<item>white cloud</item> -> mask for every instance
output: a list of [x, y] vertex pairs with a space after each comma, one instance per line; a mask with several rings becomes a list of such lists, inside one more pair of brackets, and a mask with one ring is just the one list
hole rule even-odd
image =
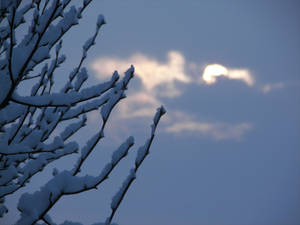
[[128, 96], [126, 99], [126, 102], [120, 103], [119, 106], [119, 116], [122, 118], [127, 118], [146, 117], [152, 117], [154, 114], [156, 108], [161, 105], [161, 102], [153, 96], [145, 92], [139, 92]]
[[265, 84], [262, 88], [262, 92], [265, 93], [269, 93], [269, 92], [274, 90], [277, 89], [281, 89], [285, 87], [286, 85], [285, 83], [281, 82], [277, 83], [271, 84]]
[[231, 139], [240, 140], [243, 135], [252, 128], [251, 124], [247, 123], [240, 123], [235, 125], [222, 123], [212, 123], [204, 122], [188, 121], [185, 121], [181, 122], [177, 122], [165, 128], [165, 131], [171, 133], [180, 134], [188, 132], [191, 132], [191, 134], [198, 134], [200, 135], [213, 137], [214, 139], [219, 140]]
[[115, 70], [121, 71], [125, 71], [132, 63], [135, 68], [135, 73], [141, 80], [143, 85], [148, 92], [152, 91], [153, 92], [155, 88], [159, 86], [163, 86], [164, 90], [163, 92], [157, 92], [157, 94], [166, 96], [167, 97], [174, 97], [179, 95], [181, 93], [175, 87], [175, 82], [187, 83], [191, 82], [191, 78], [184, 72], [185, 63], [185, 59], [183, 55], [179, 52], [175, 51], [169, 51], [167, 55], [168, 61], [164, 63], [140, 53], [135, 54], [127, 59], [123, 59], [110, 57], [100, 58], [96, 60], [92, 63], [92, 69], [94, 69], [99, 77], [108, 76]]
[[[227, 68], [219, 64], [210, 64], [205, 67], [204, 70], [194, 62], [186, 62], [186, 60], [182, 53], [172, 50], [167, 53], [167, 62], [161, 62], [158, 60], [141, 53], [137, 53], [126, 59], [123, 59], [115, 57], [102, 57], [94, 61], [91, 66], [93, 70], [95, 70], [99, 78], [107, 77], [111, 75], [112, 71], [117, 70], [123, 72], [133, 63], [137, 77], [141, 79], [142, 84], [145, 90], [157, 96], [172, 97], [178, 97], [181, 93], [176, 86], [176, 82], [186, 84], [191, 83], [194, 81], [201, 80], [200, 84], [204, 83], [208, 84], [212, 84], [216, 83], [218, 77], [223, 76], [229, 79], [240, 80], [244, 82], [249, 86], [254, 86], [254, 79], [248, 69]], [[197, 78], [190, 75], [192, 74], [197, 74]]]
[[[96, 71], [98, 78], [105, 78], [110, 76], [115, 69], [121, 72], [125, 72], [132, 63], [135, 68], [135, 74], [141, 81], [142, 87], [130, 92], [126, 100], [118, 105], [118, 118], [124, 119], [135, 118], [148, 118], [153, 116], [158, 106], [162, 105], [162, 101], [161, 96], [173, 98], [180, 96], [181, 92], [177, 86], [179, 83], [186, 84], [192, 83], [200, 86], [204, 82], [207, 84], [214, 84], [217, 80], [217, 76], [224, 76], [230, 79], [235, 79], [243, 81], [249, 86], [254, 85], [254, 80], [249, 71], [245, 69], [237, 69], [227, 68], [221, 65], [213, 64], [207, 66], [202, 74], [202, 68], [195, 63], [191, 62], [187, 62], [183, 55], [179, 52], [175, 51], [169, 51], [167, 55], [167, 60], [163, 62], [140, 53], [135, 54], [126, 59], [114, 57], [103, 57], [96, 60], [91, 65], [92, 69]], [[168, 110], [167, 114], [162, 121], [166, 133], [179, 134], [187, 133], [187, 131], [210, 137], [217, 140], [230, 139], [240, 139], [247, 131], [251, 129], [251, 125], [247, 123], [241, 123], [236, 125], [221, 123], [199, 122], [196, 120], [192, 119], [191, 115], [185, 113], [181, 111]], [[199, 79], [203, 82], [198, 83]], [[193, 76], [197, 73], [197, 77]]]
[[226, 77], [230, 79], [240, 80], [244, 82], [249, 86], [253, 86], [254, 84], [254, 79], [253, 77], [247, 69], [234, 69], [226, 68], [226, 67], [219, 64], [211, 64], [206, 66], [203, 73], [202, 78], [205, 83], [210, 85], [216, 83], [217, 79], [217, 77], [222, 76]]

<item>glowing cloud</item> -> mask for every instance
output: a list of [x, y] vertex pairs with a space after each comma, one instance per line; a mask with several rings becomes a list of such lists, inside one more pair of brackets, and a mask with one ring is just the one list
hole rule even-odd
[[[211, 64], [206, 66], [201, 77], [202, 69], [195, 63], [186, 61], [183, 55], [177, 51], [169, 51], [167, 55], [167, 61], [163, 62], [140, 53], [137, 53], [126, 59], [123, 59], [115, 57], [103, 57], [94, 61], [91, 66], [93, 70], [95, 70], [99, 78], [108, 77], [115, 70], [122, 72], [126, 70], [132, 63], [135, 67], [135, 73], [140, 79], [147, 92], [151, 91], [152, 94], [168, 97], [175, 97], [181, 94], [178, 88], [176, 88], [176, 82], [188, 84], [195, 80], [199, 79], [203, 82], [210, 85], [216, 83], [218, 76], [223, 76], [229, 79], [240, 80], [244, 82], [249, 86], [254, 86], [254, 78], [247, 69], [226, 68], [225, 66], [218, 64]], [[195, 74], [198, 78], [195, 78], [190, 74]], [[159, 92], [154, 90], [160, 87]]]
[[[135, 54], [125, 59], [114, 57], [102, 57], [95, 60], [91, 65], [92, 69], [95, 71], [98, 78], [106, 78], [110, 76], [115, 69], [121, 73], [125, 71], [133, 64], [135, 68], [135, 76], [140, 79], [142, 87], [132, 91], [128, 96], [126, 102], [118, 104], [118, 118], [141, 118], [152, 117], [157, 107], [163, 103], [162, 96], [171, 98], [178, 97], [183, 90], [177, 87], [178, 83], [185, 84], [192, 84], [203, 85], [203, 82], [207, 84], [215, 84], [218, 76], [224, 76], [230, 79], [234, 79], [243, 81], [249, 86], [254, 85], [254, 80], [248, 70], [244, 69], [233, 69], [217, 64], [207, 65], [203, 72], [203, 68], [197, 64], [192, 62], [187, 62], [183, 55], [179, 52], [175, 51], [169, 51], [167, 55], [167, 60], [163, 62], [140, 53]], [[163, 121], [165, 127], [164, 132], [175, 134], [190, 133], [211, 137], [216, 140], [233, 139], [239, 140], [247, 131], [251, 129], [251, 125], [247, 123], [233, 124], [203, 122], [199, 122], [183, 111], [169, 110]], [[201, 82], [196, 81], [201, 80]]]
[[155, 88], [159, 86], [163, 86], [165, 91], [161, 94], [168, 97], [174, 97], [180, 94], [178, 90], [175, 87], [175, 81], [185, 83], [192, 82], [189, 76], [185, 74], [184, 70], [185, 64], [185, 60], [183, 56], [180, 52], [174, 51], [170, 51], [167, 55], [167, 59], [168, 59], [166, 63], [162, 63], [154, 59], [139, 53], [135, 54], [128, 59], [124, 60], [117, 58], [101, 58], [97, 60], [92, 63], [92, 69], [94, 69], [99, 77], [107, 76], [111, 74], [111, 72], [115, 70], [124, 71], [132, 64], [135, 66], [135, 73], [141, 80], [143, 85], [147, 91], [151, 91]]
[[163, 104], [159, 101], [159, 100], [152, 96], [144, 92], [139, 92], [128, 96], [125, 103], [124, 104], [120, 103], [119, 107], [119, 116], [122, 118], [126, 118], [147, 117], [152, 117], [154, 112], [157, 107], [158, 106]]
[[177, 134], [190, 131], [193, 134], [197, 134], [205, 136], [210, 136], [217, 140], [233, 139], [240, 140], [243, 135], [252, 128], [251, 124], [247, 123], [242, 123], [234, 125], [221, 123], [196, 122], [194, 121], [182, 121], [184, 122], [179, 122], [175, 123], [170, 126], [166, 127], [165, 131], [171, 133], [175, 133]]
[[229, 69], [221, 65], [217, 64], [210, 64], [205, 67], [202, 77], [203, 81], [207, 84], [213, 84], [217, 81], [217, 77], [222, 76], [232, 79], [240, 80], [244, 82], [249, 86], [253, 86], [254, 82], [254, 78], [253, 78], [248, 70], [244, 69]]
[[268, 84], [264, 85], [262, 88], [263, 93], [267, 93], [276, 89], [281, 89], [285, 87], [286, 85], [286, 84], [282, 82], [278, 82], [280, 83]]

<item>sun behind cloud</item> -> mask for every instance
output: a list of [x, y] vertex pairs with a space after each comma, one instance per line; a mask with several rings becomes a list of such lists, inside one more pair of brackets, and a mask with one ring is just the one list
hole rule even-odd
[[[91, 68], [96, 72], [96, 76], [100, 78], [106, 78], [110, 76], [115, 69], [121, 73], [125, 71], [132, 63], [135, 68], [135, 76], [141, 80], [141, 87], [130, 93], [126, 102], [119, 105], [118, 117], [129, 119], [146, 118], [151, 117], [156, 108], [160, 105], [164, 103], [165, 98], [178, 98], [185, 90], [179, 87], [178, 84], [203, 86], [203, 84], [212, 85], [217, 82], [218, 77], [223, 76], [228, 79], [239, 80], [247, 84], [249, 87], [254, 85], [254, 79], [248, 69], [243, 69], [229, 68], [219, 64], [209, 64], [204, 69], [193, 62], [188, 62], [181, 52], [172, 50], [167, 53], [166, 61], [162, 61], [141, 53], [137, 53], [127, 58], [109, 57], [101, 57], [97, 59], [91, 64]], [[203, 136], [209, 136], [216, 140], [226, 140], [230, 139], [239, 140], [253, 127], [249, 122], [243, 122], [232, 124], [209, 121], [200, 121], [182, 109], [174, 109], [169, 111], [163, 123], [165, 132], [175, 135], [183, 133], [187, 135], [191, 133]]]
[[[197, 74], [200, 85], [204, 83], [210, 85], [216, 83], [218, 77], [222, 76], [232, 80], [239, 80], [245, 83], [249, 86], [253, 86], [255, 82], [254, 78], [248, 69], [242, 68], [232, 68], [217, 64], [208, 64], [204, 69], [193, 62], [187, 62], [183, 54], [178, 51], [172, 50], [167, 53], [167, 61], [160, 61], [154, 58], [141, 53], [136, 53], [129, 57], [124, 59], [116, 57], [101, 57], [95, 60], [91, 65], [92, 69], [96, 72], [98, 77], [108, 77], [115, 70], [122, 72], [129, 68], [132, 63], [135, 67], [135, 73], [142, 83], [145, 89], [153, 93], [167, 97], [176, 97], [182, 93], [176, 87], [176, 83], [190, 84], [198, 82], [192, 82], [196, 79], [190, 74]], [[158, 91], [154, 92], [157, 87], [163, 87]]]
[[226, 77], [229, 79], [233, 79], [240, 80], [244, 82], [249, 86], [253, 86], [254, 84], [254, 79], [253, 77], [247, 69], [229, 69], [222, 65], [218, 64], [210, 64], [205, 67], [202, 77], [203, 81], [207, 84], [212, 84], [216, 83], [217, 79], [217, 77], [222, 76]]

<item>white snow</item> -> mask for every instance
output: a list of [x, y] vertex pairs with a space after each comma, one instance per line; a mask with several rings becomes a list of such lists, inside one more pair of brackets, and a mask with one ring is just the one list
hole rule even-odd
[[129, 174], [127, 178], [125, 180], [117, 193], [113, 196], [111, 204], [111, 209], [114, 210], [115, 210], [120, 202], [122, 197], [124, 194], [124, 193], [130, 182], [136, 178], [135, 170], [133, 169], [131, 169]]
[[83, 115], [83, 117], [81, 121], [73, 123], [67, 126], [64, 130], [60, 135], [63, 140], [65, 140], [70, 136], [77, 132], [80, 128], [84, 126], [87, 119], [86, 115]]
[[[0, 100], [0, 104], [2, 103], [7, 96], [11, 87], [11, 82], [7, 68], [0, 70]], [[1, 67], [1, 61], [0, 63], [0, 69]], [[1, 120], [1, 116], [0, 118]]]
[[112, 156], [112, 163], [113, 165], [117, 163], [120, 159], [126, 155], [129, 149], [134, 143], [134, 139], [132, 136], [130, 137], [115, 151], [114, 152]]
[[88, 76], [86, 68], [82, 68], [80, 72], [78, 73], [77, 78], [74, 85], [75, 91], [78, 91], [81, 86], [88, 78]]
[[123, 90], [119, 90], [115, 88], [113, 92], [111, 92], [111, 95], [108, 101], [101, 109], [101, 113], [103, 121], [107, 121], [108, 118], [113, 108], [120, 99], [125, 97], [124, 91]]
[[[42, 13], [43, 3], [37, 10], [38, 0], [18, 8], [14, 20], [14, 29], [12, 33], [12, 42], [10, 38], [10, 27], [6, 25], [0, 28], [1, 47], [0, 72], [0, 105], [7, 98], [10, 102], [0, 109], [0, 218], [6, 213], [5, 198], [22, 188], [29, 182], [33, 176], [40, 172], [53, 161], [70, 154], [77, 153], [79, 147], [76, 142], [68, 142], [69, 138], [84, 126], [87, 120], [86, 113], [96, 110], [100, 111], [103, 121], [101, 129], [84, 146], [73, 170], [61, 172], [55, 168], [49, 181], [37, 191], [31, 194], [26, 193], [21, 196], [18, 206], [21, 216], [16, 225], [39, 224], [42, 214], [50, 225], [56, 225], [47, 214], [48, 210], [61, 196], [75, 194], [95, 188], [102, 183], [127, 154], [134, 142], [134, 138], [130, 137], [113, 152], [111, 159], [97, 176], [79, 176], [74, 171], [78, 172], [88, 156], [93, 151], [100, 139], [104, 137], [104, 127], [115, 105], [122, 99], [126, 97], [125, 92], [134, 72], [133, 65], [128, 69], [121, 81], [119, 74], [115, 71], [110, 79], [106, 82], [85, 88], [83, 86], [88, 78], [87, 70], [81, 65], [86, 56], [89, 49], [94, 44], [100, 28], [106, 22], [102, 14], [98, 16], [95, 33], [83, 44], [83, 55], [80, 62], [69, 75], [69, 79], [60, 91], [56, 92], [55, 79], [56, 69], [67, 60], [65, 55], [60, 55], [62, 44], [61, 38], [71, 27], [77, 24], [85, 8], [92, 0], [84, 0], [82, 7], [67, 6], [71, 0], [52, 0]], [[136, 167], [130, 173], [117, 194], [114, 197], [111, 205], [112, 209], [116, 208], [130, 183], [135, 179]], [[27, 23], [28, 30], [21, 40], [15, 40], [16, 30], [24, 21], [29, 11], [33, 19]], [[151, 143], [150, 138], [147, 143], [139, 150], [136, 162], [141, 163]], [[27, 82], [31, 85], [28, 96], [17, 90], [23, 83]], [[160, 110], [154, 120], [152, 132], [152, 137], [163, 110]], [[6, 16], [10, 22], [13, 17], [12, 8], [10, 7]], [[61, 122], [71, 120], [68, 126], [60, 126]], [[74, 225], [74, 222], [66, 221], [64, 225]], [[12, 5], [17, 5], [19, 1], [10, 1]], [[12, 59], [10, 52], [11, 44], [13, 48]], [[93, 225], [103, 225], [108, 223], [99, 223]], [[58, 131], [62, 128], [60, 135]], [[13, 91], [9, 92], [13, 86]], [[81, 119], [76, 119], [82, 115]], [[48, 60], [52, 55], [52, 59]]]
[[146, 145], [141, 146], [138, 150], [135, 162], [136, 165], [140, 165], [142, 161], [146, 156], [148, 154], [148, 150], [150, 143], [150, 139], [148, 139], [145, 144]]

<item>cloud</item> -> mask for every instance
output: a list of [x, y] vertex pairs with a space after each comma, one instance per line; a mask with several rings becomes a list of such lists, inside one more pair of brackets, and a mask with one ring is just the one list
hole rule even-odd
[[[97, 76], [101, 77], [110, 75], [114, 70], [125, 71], [132, 63], [135, 68], [135, 73], [141, 80], [144, 87], [149, 92], [153, 92], [156, 87], [163, 86], [163, 88], [156, 94], [162, 95], [168, 97], [174, 97], [179, 95], [181, 93], [175, 87], [175, 82], [187, 83], [191, 83], [191, 78], [186, 74], [184, 70], [186, 62], [184, 56], [180, 52], [174, 51], [169, 51], [167, 55], [167, 61], [164, 63], [140, 53], [136, 53], [127, 59], [122, 59], [114, 57], [108, 57], [100, 58], [96, 60], [92, 63], [92, 68], [97, 72]], [[163, 92], [160, 91], [164, 90]]]
[[269, 84], [265, 84], [262, 88], [262, 92], [265, 93], [269, 93], [269, 92], [274, 90], [277, 89], [281, 89], [285, 87], [286, 85], [286, 84], [282, 82], [277, 82], [279, 83]]
[[[135, 66], [135, 73], [139, 79], [140, 79], [145, 90], [155, 95], [174, 98], [180, 95], [181, 93], [175, 84], [179, 83], [187, 84], [192, 83], [198, 83], [193, 81], [201, 80], [198, 84], [206, 84], [211, 85], [217, 82], [217, 78], [221, 76], [234, 80], [239, 80], [245, 83], [249, 86], [253, 86], [255, 81], [249, 70], [245, 69], [229, 68], [219, 64], [208, 64], [204, 69], [193, 62], [187, 62], [182, 53], [172, 50], [167, 53], [167, 59], [165, 63], [141, 53], [137, 53], [125, 59], [114, 57], [102, 57], [94, 61], [91, 66], [99, 78], [108, 77], [115, 70], [123, 72], [132, 64]], [[195, 78], [192, 74], [199, 76]]]
[[[91, 64], [91, 68], [95, 71], [98, 78], [106, 78], [110, 76], [115, 69], [121, 72], [125, 72], [132, 63], [135, 68], [135, 75], [141, 80], [141, 86], [130, 92], [126, 100], [118, 104], [117, 113], [119, 119], [144, 118], [152, 117], [158, 106], [162, 105], [165, 97], [174, 98], [179, 97], [182, 93], [183, 89], [178, 87], [179, 83], [187, 85], [190, 84], [200, 85], [206, 84], [211, 85], [217, 82], [218, 76], [223, 76], [229, 79], [241, 80], [249, 86], [254, 85], [254, 80], [249, 71], [245, 69], [225, 68], [227, 67], [217, 64], [211, 64], [206, 66], [204, 70], [197, 64], [192, 62], [188, 62], [180, 52], [176, 51], [168, 51], [167, 58], [164, 62], [141, 53], [136, 53], [129, 57], [124, 59], [116, 57], [102, 57], [97, 59]], [[249, 123], [231, 124], [216, 122], [200, 122], [192, 118], [192, 116], [181, 110], [173, 110], [169, 109], [167, 114], [162, 121], [163, 130], [168, 133], [175, 134], [185, 134], [190, 132], [209, 137], [211, 137], [216, 140], [233, 139], [238, 140], [252, 127]]]
[[152, 117], [154, 113], [156, 108], [162, 104], [158, 99], [151, 95], [145, 92], [137, 92], [139, 93], [134, 93], [130, 95], [126, 98], [126, 102], [124, 102], [124, 104], [120, 103], [119, 106], [119, 114], [120, 118], [126, 118], [147, 117]]
[[[194, 78], [191, 74], [197, 74], [198, 78], [195, 78], [209, 85], [216, 83], [218, 77], [223, 76], [229, 79], [236, 80], [241, 80], [249, 86], [254, 86], [254, 79], [249, 70], [245, 69], [229, 68], [219, 64], [209, 64], [203, 69], [193, 62], [187, 62], [183, 55], [179, 51], [168, 51], [166, 62], [161, 62], [158, 60], [141, 53], [134, 54], [127, 59], [123, 59], [115, 57], [103, 57], [96, 60], [91, 65], [92, 69], [96, 71], [98, 78], [109, 77], [113, 70], [124, 71], [132, 64], [135, 66], [135, 73], [141, 80], [144, 87], [147, 91], [155, 91], [156, 94], [167, 97], [176, 97], [182, 93], [175, 86], [175, 82], [188, 84], [193, 82]], [[162, 87], [157, 91], [153, 90], [158, 87]]]
[[231, 139], [240, 140], [242, 136], [252, 128], [252, 125], [248, 123], [240, 123], [235, 125], [222, 123], [212, 123], [204, 122], [188, 121], [185, 121], [181, 122], [177, 122], [171, 125], [166, 127], [165, 130], [167, 132], [176, 134], [180, 134], [188, 132], [191, 132], [191, 134], [198, 134], [200, 135], [213, 137], [214, 139], [219, 140]]
[[225, 78], [231, 79], [240, 80], [244, 82], [249, 86], [253, 86], [254, 84], [254, 79], [253, 77], [247, 69], [234, 69], [226, 68], [226, 67], [219, 64], [211, 64], [206, 66], [203, 73], [202, 78], [205, 83], [210, 85], [216, 83], [217, 79], [217, 77], [222, 76], [227, 77]]

